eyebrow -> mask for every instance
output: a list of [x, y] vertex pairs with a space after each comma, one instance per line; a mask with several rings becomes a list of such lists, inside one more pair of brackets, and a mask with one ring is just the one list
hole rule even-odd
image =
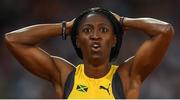
[[99, 24], [101, 26], [105, 26], [110, 27], [110, 25], [103, 23]]
[[82, 25], [82, 27], [89, 26], [89, 27], [93, 27], [93, 25], [91, 24], [86, 24]]
[[[110, 27], [110, 25], [103, 23], [101, 23], [97, 26], [105, 26]], [[93, 25], [91, 24], [87, 24], [89, 23], [85, 24], [81, 27], [90, 26], [88, 27], [93, 27]]]

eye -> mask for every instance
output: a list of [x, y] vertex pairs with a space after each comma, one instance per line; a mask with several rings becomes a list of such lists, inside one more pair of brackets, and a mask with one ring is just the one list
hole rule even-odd
[[101, 27], [100, 30], [100, 32], [105, 33], [109, 31], [108, 28], [104, 27]]
[[89, 33], [93, 30], [90, 28], [83, 28], [82, 32], [87, 33]]

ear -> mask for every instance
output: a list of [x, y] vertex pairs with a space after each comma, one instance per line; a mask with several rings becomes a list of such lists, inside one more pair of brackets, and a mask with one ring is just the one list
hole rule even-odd
[[114, 34], [112, 41], [112, 47], [115, 47], [117, 42], [117, 38]]

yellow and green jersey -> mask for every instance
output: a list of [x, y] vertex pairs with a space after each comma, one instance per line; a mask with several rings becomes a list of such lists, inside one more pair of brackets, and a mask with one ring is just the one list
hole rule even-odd
[[89, 77], [85, 75], [84, 70], [84, 64], [79, 64], [76, 68], [76, 70], [71, 72], [66, 82], [64, 92], [64, 98], [69, 99], [123, 99], [125, 98], [124, 95], [120, 78], [118, 74], [116, 71], [118, 67], [119, 66], [113, 65], [111, 65], [111, 69], [110, 70], [104, 77], [96, 79], [94, 78], [89, 78]]

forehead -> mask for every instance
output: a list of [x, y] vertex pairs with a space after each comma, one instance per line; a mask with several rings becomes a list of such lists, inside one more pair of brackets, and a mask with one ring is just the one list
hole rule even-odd
[[82, 20], [80, 24], [80, 26], [86, 24], [103, 24], [110, 25], [111, 27], [111, 22], [110, 21], [105, 15], [97, 13], [91, 13], [87, 15], [82, 19]]

